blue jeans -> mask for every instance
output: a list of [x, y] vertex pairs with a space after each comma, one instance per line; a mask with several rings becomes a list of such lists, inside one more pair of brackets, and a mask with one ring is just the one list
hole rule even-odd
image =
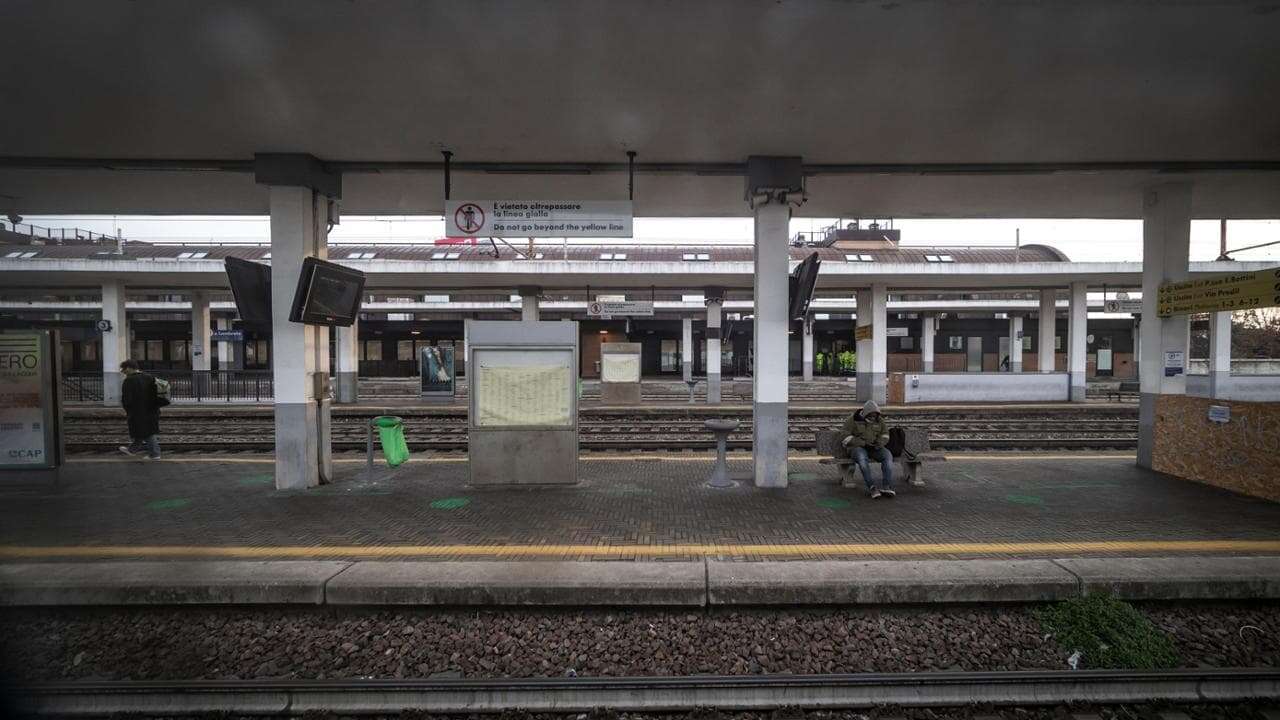
[[881, 489], [893, 489], [893, 459], [891, 453], [885, 448], [868, 448], [859, 446], [853, 449], [852, 456], [862, 473], [866, 487], [870, 492], [874, 487], [868, 460], [873, 457], [881, 462], [882, 476]]
[[131, 442], [128, 447], [133, 452], [140, 452], [145, 450], [151, 458], [156, 458], [160, 457], [161, 453], [157, 435], [152, 435], [145, 438], [131, 438]]

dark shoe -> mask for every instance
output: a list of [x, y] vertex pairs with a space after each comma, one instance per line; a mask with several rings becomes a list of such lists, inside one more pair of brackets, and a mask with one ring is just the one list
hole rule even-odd
[[892, 498], [896, 497], [896, 492], [892, 489], [886, 488], [881, 490], [881, 492], [885, 497]]

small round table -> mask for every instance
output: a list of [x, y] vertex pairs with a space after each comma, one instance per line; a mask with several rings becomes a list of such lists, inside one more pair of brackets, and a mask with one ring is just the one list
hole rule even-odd
[[726, 454], [728, 435], [740, 427], [740, 422], [736, 420], [722, 419], [709, 419], [704, 422], [704, 426], [715, 435], [717, 446], [717, 458], [707, 485], [713, 488], [727, 488], [734, 487], [736, 483], [730, 479], [728, 472]]

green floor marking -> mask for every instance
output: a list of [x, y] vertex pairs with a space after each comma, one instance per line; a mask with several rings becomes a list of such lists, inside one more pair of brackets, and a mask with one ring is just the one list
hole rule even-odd
[[271, 474], [258, 474], [241, 478], [237, 481], [240, 486], [251, 487], [255, 486], [274, 485], [274, 476]]
[[843, 509], [850, 506], [850, 502], [844, 499], [831, 497], [827, 498], [822, 498], [817, 501], [817, 504], [822, 507], [830, 509]]
[[809, 472], [788, 472], [788, 480], [805, 481], [817, 480], [817, 474]]
[[169, 510], [180, 509], [189, 506], [191, 502], [188, 498], [174, 498], [172, 499], [158, 500], [148, 503], [146, 507], [152, 510]]
[[1010, 494], [1005, 497], [1006, 501], [1016, 504], [1041, 506], [1045, 505], [1043, 499], [1037, 496], [1028, 495]]
[[458, 509], [467, 506], [470, 502], [469, 498], [461, 497], [456, 497], [452, 498], [446, 498], [434, 501], [430, 503], [430, 507], [434, 509], [451, 510]]

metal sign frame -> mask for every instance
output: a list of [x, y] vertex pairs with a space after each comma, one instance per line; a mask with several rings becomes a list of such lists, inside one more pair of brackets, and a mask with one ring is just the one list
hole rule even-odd
[[[7, 455], [0, 458], [0, 470], [50, 470], [59, 468], [64, 462], [64, 450], [62, 421], [62, 405], [58, 351], [59, 347], [58, 331], [35, 330], [0, 333], [0, 339], [12, 341], [26, 336], [33, 337], [39, 348], [38, 377], [40, 391], [41, 421], [43, 434], [42, 463], [11, 463]], [[17, 353], [11, 353], [0, 349], [0, 356], [6, 356]], [[0, 402], [6, 409], [12, 405]]]

